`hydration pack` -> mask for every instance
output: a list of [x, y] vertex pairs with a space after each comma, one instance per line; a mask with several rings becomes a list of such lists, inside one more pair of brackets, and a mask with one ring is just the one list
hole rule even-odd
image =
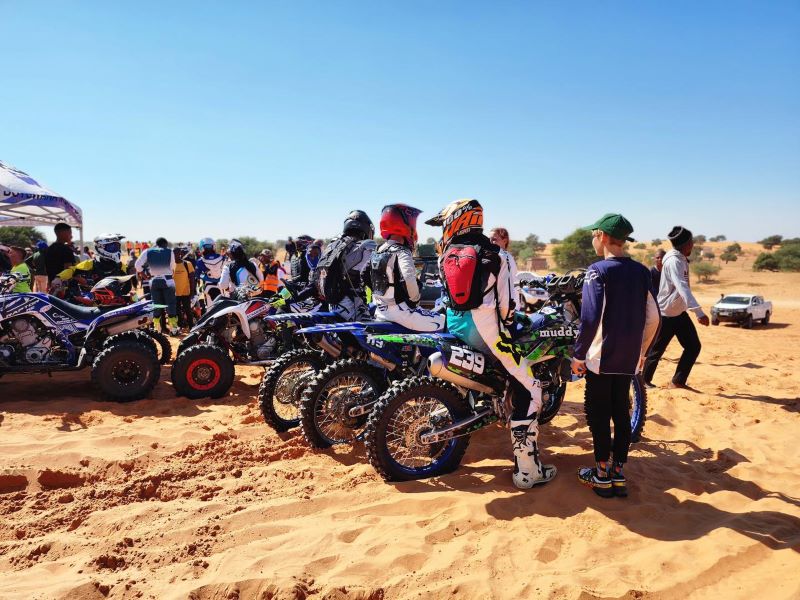
[[355, 244], [355, 240], [346, 235], [332, 241], [321, 256], [311, 276], [311, 282], [314, 286], [321, 300], [330, 304], [337, 304], [352, 290], [352, 286], [347, 276], [345, 265], [345, 258]]
[[467, 311], [476, 309], [481, 306], [485, 292], [488, 286], [488, 279], [491, 274], [498, 275], [500, 267], [500, 259], [499, 254], [483, 247], [478, 244], [452, 244], [445, 251], [440, 260], [440, 269], [445, 290], [449, 300], [450, 307], [457, 311]]

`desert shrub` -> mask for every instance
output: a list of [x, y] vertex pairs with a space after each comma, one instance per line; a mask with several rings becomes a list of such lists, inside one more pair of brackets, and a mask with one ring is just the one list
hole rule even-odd
[[698, 281], [703, 282], [708, 282], [719, 273], [720, 267], [709, 262], [696, 262], [691, 264], [691, 271], [698, 277]]
[[734, 242], [734, 243], [727, 246], [724, 252], [728, 252], [736, 254], [740, 254], [744, 251], [743, 250], [741, 246], [738, 242]]
[[642, 250], [647, 248], [646, 244], [642, 243], [638, 243], [633, 247], [636, 249]]
[[760, 244], [766, 249], [768, 250], [772, 249], [775, 245], [780, 245], [783, 239], [781, 235], [773, 235], [765, 238], [758, 242]]
[[761, 253], [754, 262], [753, 269], [757, 271], [779, 271], [780, 267], [779, 263], [774, 254], [766, 253]]
[[733, 262], [737, 261], [738, 257], [738, 253], [731, 251], [727, 250], [721, 254], [720, 259], [726, 263]]
[[712, 242], [717, 242], [726, 241], [727, 239], [725, 235], [718, 235], [713, 237], [712, 237], [708, 240]]
[[657, 238], [653, 240], [652, 239], [651, 244], [654, 247], [662, 246], [663, 240]]

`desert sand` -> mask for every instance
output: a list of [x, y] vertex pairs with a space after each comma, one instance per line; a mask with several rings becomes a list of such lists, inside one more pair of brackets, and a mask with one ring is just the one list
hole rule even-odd
[[[652, 390], [644, 439], [634, 446], [628, 468], [630, 498], [601, 499], [577, 483], [576, 469], [591, 462], [591, 440], [582, 412], [583, 383], [571, 385], [561, 414], [542, 430], [546, 459], [558, 465], [559, 477], [544, 488], [522, 493], [511, 486], [509, 433], [498, 425], [475, 434], [460, 470], [436, 480], [386, 485], [365, 462], [362, 447], [312, 453], [297, 432], [277, 435], [263, 423], [254, 401], [261, 369], [239, 367], [233, 394], [222, 400], [196, 402], [174, 398], [166, 366], [152, 399], [125, 405], [97, 402], [86, 372], [48, 376], [5, 377], [0, 383], [0, 592], [3, 599], [186, 598], [198, 599], [271, 598], [551, 598], [585, 600], [597, 598], [800, 598], [800, 472], [796, 457], [800, 428], [800, 274], [753, 273], [750, 268], [756, 249], [750, 244], [746, 258], [726, 266], [715, 284], [692, 284], [707, 309], [722, 291], [762, 293], [776, 305], [772, 324], [748, 330], [729, 325], [699, 329], [704, 348], [689, 383], [698, 391]], [[657, 385], [669, 381], [679, 351], [674, 343], [655, 377]]]

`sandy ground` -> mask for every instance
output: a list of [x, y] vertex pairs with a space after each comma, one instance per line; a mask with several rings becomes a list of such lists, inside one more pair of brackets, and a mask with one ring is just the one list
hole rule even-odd
[[[800, 598], [800, 470], [797, 465], [800, 401], [800, 274], [754, 274], [748, 269], [753, 256], [725, 267], [718, 283], [694, 286], [706, 307], [723, 291], [761, 292], [776, 305], [772, 324], [748, 330], [727, 326], [702, 328], [703, 353], [690, 381], [697, 391], [652, 390], [645, 439], [634, 447], [628, 469], [630, 498], [602, 500], [576, 482], [576, 469], [591, 462], [591, 441], [582, 413], [583, 383], [571, 385], [562, 413], [541, 433], [548, 460], [558, 465], [560, 476], [545, 488], [523, 493], [511, 487], [508, 432], [496, 426], [475, 435], [460, 470], [439, 480], [385, 485], [364, 462], [363, 448], [317, 453], [306, 448], [297, 433], [277, 435], [263, 424], [254, 401], [261, 370], [241, 367], [231, 396], [223, 400], [194, 402], [174, 398], [166, 367], [152, 399], [125, 405], [95, 402], [87, 373], [2, 379], [0, 391], [0, 597], [86, 599], [383, 598]], [[674, 346], [656, 376], [656, 384], [668, 382], [677, 354]]]

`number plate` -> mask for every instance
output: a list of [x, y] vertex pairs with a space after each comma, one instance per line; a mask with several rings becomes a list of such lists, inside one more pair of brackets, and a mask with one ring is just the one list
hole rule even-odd
[[484, 373], [485, 367], [485, 357], [482, 353], [458, 346], [454, 346], [450, 348], [447, 358], [448, 367], [452, 366], [462, 370], [471, 372], [480, 375]]

